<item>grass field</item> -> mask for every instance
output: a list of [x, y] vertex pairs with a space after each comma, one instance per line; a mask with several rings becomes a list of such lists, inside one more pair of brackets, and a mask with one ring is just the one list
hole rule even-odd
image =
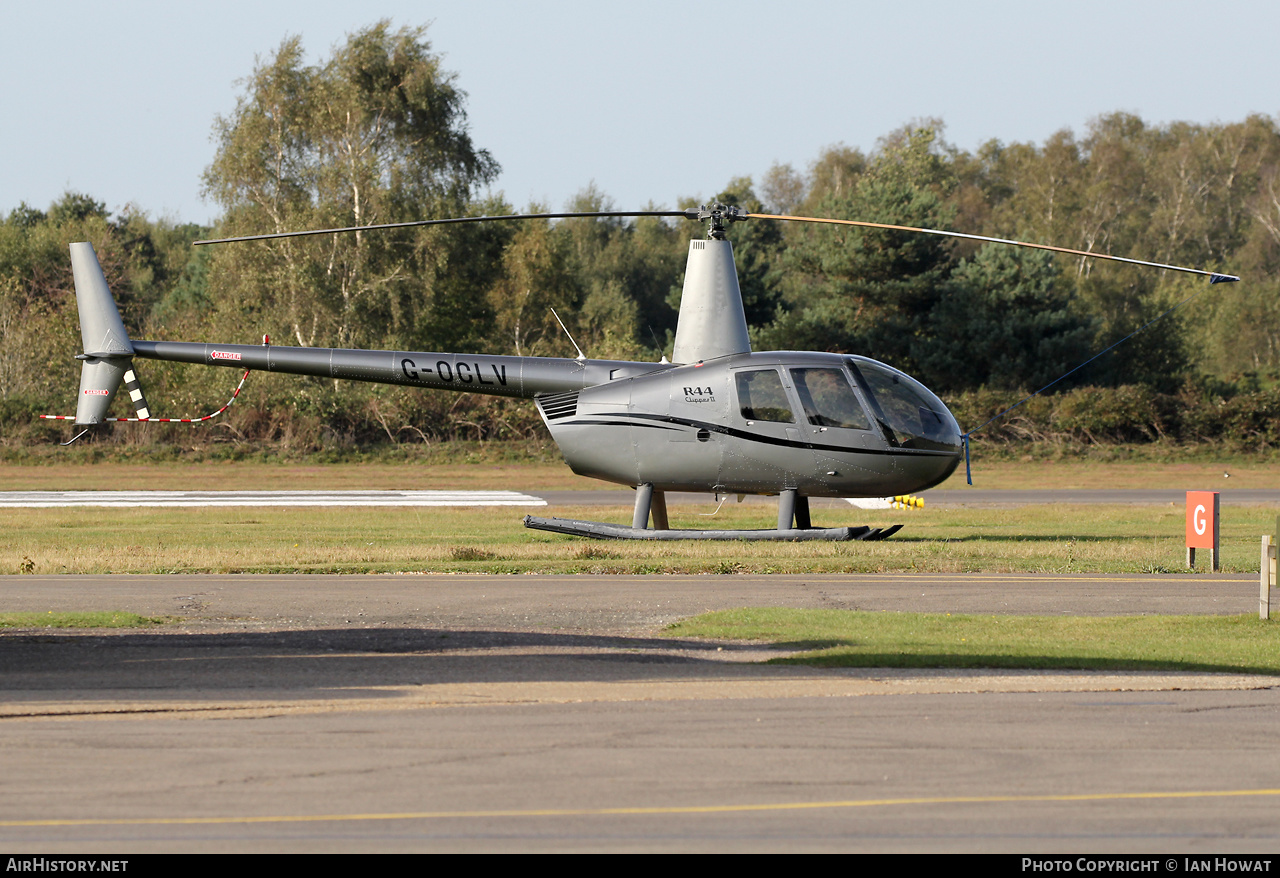
[[[528, 530], [521, 525], [525, 510], [510, 508], [259, 508], [18, 509], [7, 511], [4, 536], [0, 543], [0, 573], [364, 572], [613, 573], [998, 572], [1178, 572], [1184, 570], [1184, 511], [1181, 506], [1087, 506], [1053, 505], [1005, 509], [962, 507], [870, 512], [851, 508], [814, 511], [815, 526], [905, 524], [899, 535], [880, 543], [646, 542], [593, 541]], [[1276, 509], [1229, 507], [1222, 512], [1222, 569], [1227, 572], [1257, 572], [1259, 536], [1274, 529]], [[729, 503], [711, 518], [712, 506], [672, 507], [672, 527], [771, 528], [776, 514], [769, 505]], [[536, 514], [630, 523], [630, 507], [534, 508]]]
[[50, 628], [54, 629], [147, 628], [163, 625], [173, 620], [162, 617], [149, 617], [127, 612], [57, 612], [49, 611], [45, 613], [26, 612], [0, 613], [0, 629], [35, 629]]
[[[522, 457], [516, 443], [455, 442], [404, 454], [403, 460], [389, 460], [387, 454], [353, 462], [219, 460], [196, 454], [191, 460], [149, 459], [137, 450], [122, 461], [109, 459], [96, 449], [23, 448], [23, 462], [0, 462], [0, 490], [111, 490], [438, 489], [590, 490], [617, 487], [573, 474], [553, 447], [534, 446]], [[1204, 449], [1162, 454], [1148, 447], [1099, 449], [1096, 456], [1047, 457], [1042, 453], [1011, 457], [1007, 448], [995, 453], [974, 452], [973, 469], [975, 488], [1028, 489], [1166, 488], [1190, 490], [1247, 489], [1280, 489], [1280, 462], [1267, 457], [1219, 455]], [[940, 488], [965, 489], [963, 466]]]
[[[436, 571], [562, 573], [975, 572], [1178, 572], [1184, 570], [1182, 506], [1054, 506], [1001, 509], [938, 507], [910, 511], [814, 510], [815, 526], [905, 524], [903, 532], [883, 543], [658, 543], [589, 541], [527, 530], [520, 524], [524, 513], [630, 524], [628, 507], [453, 509], [412, 508], [20, 509], [5, 511], [5, 532], [0, 541], [0, 573], [313, 572]], [[533, 459], [510, 462], [511, 449], [462, 443], [453, 451], [435, 449], [426, 461], [318, 464], [230, 461], [123, 463], [44, 455], [34, 462], [0, 464], [0, 490], [243, 489], [464, 489], [577, 490], [617, 487], [577, 476], [562, 464]], [[1280, 467], [1262, 460], [1104, 461], [999, 460], [979, 467], [976, 482], [986, 488], [1280, 488]], [[1259, 535], [1273, 531], [1276, 509], [1230, 507], [1222, 512], [1224, 571], [1256, 572]], [[673, 528], [772, 528], [776, 515], [769, 505], [727, 503], [712, 517], [713, 505], [672, 508]], [[962, 471], [942, 487], [964, 489]]]
[[[387, 508], [19, 509], [7, 511], [0, 546], [0, 573], [466, 572], [471, 573], [942, 573], [949, 572], [1184, 573], [1182, 505], [1035, 505], [1012, 508], [957, 507], [877, 511], [814, 508], [815, 526], [905, 524], [903, 532], [881, 543], [666, 543], [589, 541], [529, 530], [520, 523], [525, 512], [630, 524], [630, 507], [533, 508]], [[1228, 671], [1280, 675], [1280, 626], [1242, 617], [1015, 617], [763, 609], [730, 610], [683, 621], [667, 631], [671, 636], [766, 642], [807, 651], [784, 661], [830, 666]], [[112, 463], [46, 458], [35, 464], [0, 464], [0, 490], [135, 489], [468, 489], [581, 490], [613, 487], [575, 476], [564, 465], [540, 460], [510, 461], [474, 448], [457, 460], [320, 464], [224, 461]], [[1280, 488], [1280, 468], [1263, 461], [1187, 461], [1002, 460], [977, 467], [978, 487], [1007, 489], [1062, 488]], [[1222, 567], [1225, 572], [1256, 573], [1259, 535], [1274, 530], [1276, 508], [1228, 506], [1222, 512]], [[770, 505], [727, 503], [712, 517], [712, 504], [671, 507], [673, 528], [771, 528], [776, 516]], [[116, 613], [50, 614], [0, 615], [1, 628], [150, 626], [167, 621]], [[943, 487], [963, 489], [962, 472]]]
[[705, 614], [673, 624], [664, 633], [669, 636], [764, 642], [806, 652], [774, 661], [832, 667], [911, 667], [1133, 670], [1166, 670], [1280, 674], [1280, 624], [1247, 616], [1209, 616], [1047, 617], [896, 613], [766, 608], [747, 608]]

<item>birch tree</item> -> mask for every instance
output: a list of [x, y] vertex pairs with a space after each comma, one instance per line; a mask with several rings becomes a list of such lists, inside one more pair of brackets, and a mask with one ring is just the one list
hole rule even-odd
[[[489, 153], [473, 144], [466, 126], [465, 95], [431, 50], [423, 28], [392, 29], [385, 21], [349, 36], [326, 60], [308, 66], [299, 37], [290, 37], [249, 75], [234, 113], [215, 122], [216, 157], [205, 174], [206, 193], [226, 210], [221, 233], [234, 235], [375, 224], [450, 216], [464, 211], [479, 187], [495, 178], [499, 167]], [[433, 301], [431, 276], [449, 262], [449, 232], [421, 230], [323, 236], [225, 246], [218, 254], [215, 276], [241, 316], [258, 315], [299, 345], [357, 346], [413, 336], [418, 327], [429, 322]]]

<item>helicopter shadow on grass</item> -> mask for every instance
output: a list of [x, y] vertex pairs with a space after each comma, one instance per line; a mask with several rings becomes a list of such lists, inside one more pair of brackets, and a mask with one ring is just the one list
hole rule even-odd
[[120, 698], [123, 692], [150, 701], [271, 697], [307, 698], [396, 697], [401, 694], [381, 687], [460, 683], [631, 682], [685, 677], [703, 679], [713, 670], [717, 678], [751, 677], [779, 673], [752, 662], [732, 659], [733, 654], [776, 650], [772, 645], [719, 641], [476, 629], [379, 627], [232, 633], [33, 634], [13, 632], [0, 636], [0, 686], [8, 702], [47, 698], [50, 692], [73, 693], [76, 699], [101, 697]]
[[406, 696], [405, 687], [457, 684], [628, 683], [699, 681], [761, 681], [794, 674], [796, 664], [818, 669], [863, 668], [1055, 671], [1064, 670], [1246, 673], [1275, 674], [1274, 669], [1195, 662], [1129, 660], [1084, 655], [1068, 656], [885, 652], [801, 657], [796, 654], [858, 646], [856, 640], [833, 638], [768, 643], [467, 629], [354, 628], [250, 633], [7, 634], [0, 638], [0, 678], [9, 708], [55, 699], [79, 701], [91, 714], [97, 701], [154, 703], [161, 712], [167, 703], [182, 702], [187, 710], [193, 702], [304, 700], [398, 699]]

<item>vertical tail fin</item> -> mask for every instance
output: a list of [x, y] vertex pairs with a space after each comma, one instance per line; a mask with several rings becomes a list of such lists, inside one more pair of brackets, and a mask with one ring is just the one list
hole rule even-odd
[[80, 389], [75, 423], [80, 425], [97, 424], [104, 420], [126, 371], [132, 372], [131, 361], [134, 350], [91, 244], [82, 242], [70, 244], [71, 255], [84, 351], [77, 358], [83, 361]]

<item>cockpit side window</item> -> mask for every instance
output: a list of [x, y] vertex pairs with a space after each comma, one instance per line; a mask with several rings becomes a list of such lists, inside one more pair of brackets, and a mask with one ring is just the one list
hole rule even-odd
[[771, 422], [795, 423], [795, 417], [792, 411], [778, 373], [772, 369], [741, 371], [736, 374], [736, 384], [740, 413], [744, 419]]
[[815, 426], [839, 427], [866, 430], [871, 430], [871, 424], [842, 369], [830, 368], [792, 368], [791, 374], [808, 421]]

